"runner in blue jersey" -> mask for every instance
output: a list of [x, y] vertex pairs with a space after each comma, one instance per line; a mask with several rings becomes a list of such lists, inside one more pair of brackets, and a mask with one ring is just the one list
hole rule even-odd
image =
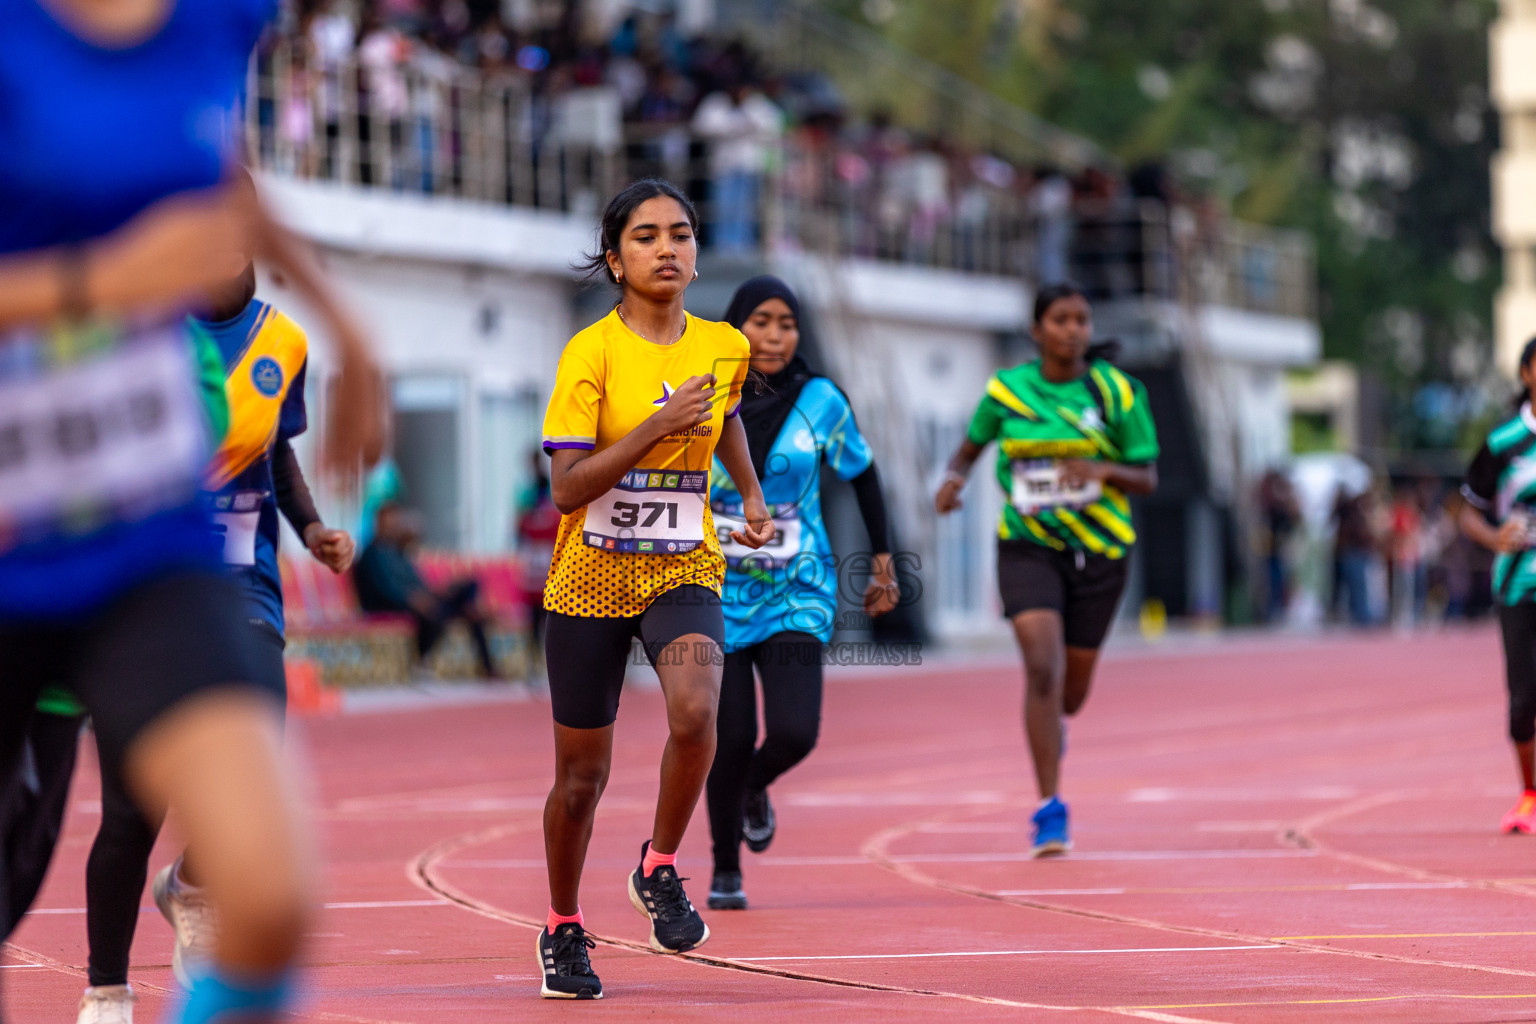
[[195, 389], [183, 315], [190, 302], [236, 270], [230, 254], [251, 251], [274, 262], [324, 315], [340, 356], [341, 378], [328, 444], [328, 465], [354, 470], [381, 447], [380, 382], [365, 343], [297, 244], [272, 221], [251, 192], [228, 185], [234, 112], [255, 39], [276, 5], [270, 0], [9, 0], [0, 6], [0, 777], [10, 778], [40, 689], [56, 682], [77, 696], [92, 716], [102, 749], [146, 811], [175, 807], [223, 925], [216, 955], [176, 1013], [182, 1024], [229, 1018], [265, 1023], [281, 1013], [308, 913], [311, 869], [300, 815], [279, 751], [279, 709], [254, 685], [242, 594], [219, 570], [219, 552], [197, 493], [210, 435]]
[[[207, 482], [225, 563], [245, 594], [256, 683], [280, 705], [286, 700], [284, 620], [278, 557], [280, 510], [314, 557], [339, 574], [350, 566], [355, 545], [345, 532], [326, 528], [316, 511], [290, 441], [308, 427], [304, 390], [308, 342], [301, 328], [281, 312], [255, 298], [255, 269], [251, 264], [217, 292], [208, 315], [196, 322], [220, 353], [229, 414], [228, 430], [208, 469]], [[161, 822], [139, 812], [120, 777], [103, 758], [101, 823], [87, 865], [88, 986], [82, 998], [77, 1024], [131, 1024], [135, 995], [128, 981], [129, 958], [150, 856]], [[156, 875], [153, 886], [154, 901], [173, 929], [172, 970], [180, 983], [189, 987], [193, 970], [212, 955], [216, 934], [215, 917], [186, 853]]]
[[[872, 455], [845, 395], [829, 378], [812, 372], [799, 354], [799, 304], [792, 290], [780, 279], [764, 275], [745, 282], [734, 295], [725, 318], [750, 341], [753, 376], [744, 389], [740, 412], [752, 459], [778, 530], [773, 540], [756, 552], [731, 542], [728, 535], [741, 511], [741, 500], [727, 474], [715, 469], [710, 497], [728, 566], [722, 597], [726, 626], [725, 659], [717, 724], [717, 754], [706, 786], [715, 864], [708, 906], [715, 909], [745, 909], [739, 854], [743, 839], [755, 853], [768, 848], [777, 826], [766, 787], [811, 753], [820, 728], [823, 648], [834, 632], [839, 580], [858, 566], [834, 556], [821, 513], [820, 472], [823, 464], [853, 486], [872, 546], [863, 608], [872, 617], [894, 609], [899, 595], [890, 549], [886, 509]], [[762, 683], [766, 735], [758, 747], [754, 668]]]

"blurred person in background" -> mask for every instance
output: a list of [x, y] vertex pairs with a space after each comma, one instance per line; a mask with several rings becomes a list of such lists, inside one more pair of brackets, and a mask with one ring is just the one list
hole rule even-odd
[[692, 129], [697, 135], [709, 141], [709, 157], [712, 182], [709, 225], [711, 246], [719, 255], [744, 256], [752, 252], [758, 240], [758, 215], [763, 179], [782, 133], [783, 113], [754, 85], [745, 66], [735, 69], [735, 79], [722, 89], [704, 96], [693, 116]]
[[[0, 101], [7, 141], [0, 149], [0, 432], [7, 454], [0, 468], [0, 683], [0, 779], [11, 780], [40, 689], [61, 684], [91, 713], [100, 746], [146, 815], [175, 808], [221, 923], [216, 949], [173, 1014], [183, 1024], [275, 1021], [290, 1000], [293, 968], [310, 913], [313, 871], [304, 818], [280, 752], [280, 710], [258, 685], [247, 643], [244, 594], [225, 575], [198, 485], [215, 433], [199, 397], [188, 309], [230, 276], [249, 252], [268, 260], [298, 287], [329, 329], [340, 370], [326, 443], [326, 466], [346, 478], [378, 455], [382, 431], [379, 375], [363, 336], [329, 290], [303, 247], [273, 220], [249, 185], [231, 179], [235, 112], [255, 40], [275, 9], [267, 0], [54, 0], [0, 6]], [[51, 444], [17, 444], [26, 437], [52, 438]]]
[[1301, 519], [1299, 506], [1289, 476], [1277, 469], [1270, 469], [1260, 478], [1258, 502], [1262, 525], [1261, 550], [1264, 559], [1266, 587], [1264, 602], [1264, 620], [1271, 623], [1283, 620], [1290, 601], [1291, 585], [1290, 544]]
[[483, 677], [490, 679], [500, 678], [491, 653], [486, 632], [488, 617], [478, 604], [479, 584], [475, 579], [458, 580], [440, 592], [428, 586], [416, 568], [413, 555], [421, 539], [420, 516], [392, 501], [379, 506], [371, 540], [358, 558], [352, 574], [360, 606], [366, 612], [410, 615], [415, 625], [418, 659], [423, 663], [454, 621], [462, 621], [469, 630]]
[[356, 82], [348, 80], [344, 68], [356, 49], [357, 28], [344, 11], [339, 0], [322, 0], [312, 18], [308, 20], [307, 50], [313, 60], [313, 68], [318, 77], [319, 115], [324, 127], [324, 140], [319, 167], [319, 177], [326, 179], [344, 178], [347, 173], [339, 164], [345, 90], [352, 90], [355, 97]]
[[399, 189], [403, 184], [405, 156], [404, 146], [406, 117], [409, 112], [409, 94], [405, 68], [413, 48], [411, 41], [375, 7], [367, 7], [359, 30], [358, 63], [363, 72], [367, 101], [359, 110], [358, 118], [360, 159], [359, 180], [364, 185], [376, 183]]
[[1512, 414], [1491, 430], [1469, 466], [1461, 492], [1465, 502], [1459, 517], [1460, 528], [1472, 540], [1497, 555], [1492, 579], [1498, 605], [1508, 691], [1508, 733], [1514, 748], [1523, 793], [1501, 821], [1500, 831], [1536, 834], [1536, 477], [1528, 469], [1530, 456], [1536, 449], [1536, 415], [1531, 404], [1536, 390], [1536, 341], [1533, 337], [1522, 350], [1518, 371], [1521, 388]]
[[1156, 488], [1159, 444], [1144, 386], [1106, 361], [1115, 343], [1091, 344], [1092, 313], [1082, 289], [1066, 283], [1040, 289], [1034, 302], [1032, 333], [1041, 353], [1038, 359], [993, 375], [934, 501], [938, 515], [958, 509], [968, 473], [990, 442], [999, 442], [995, 479], [1007, 495], [998, 532], [998, 586], [1004, 613], [1013, 627], [1025, 667], [1024, 723], [1041, 801], [1032, 818], [1032, 857], [1064, 855], [1071, 847], [1069, 809], [1059, 794], [1067, 719], [1080, 711], [1087, 699], [1098, 657], [1127, 582], [1129, 554], [1137, 539], [1127, 495], [1147, 495]]
[[1411, 626], [1422, 620], [1427, 592], [1427, 573], [1425, 557], [1425, 524], [1420, 485], [1410, 481], [1399, 485], [1393, 491], [1388, 542], [1390, 570], [1392, 621], [1399, 626]]
[[544, 607], [544, 594], [561, 519], [560, 512], [554, 503], [543, 450], [536, 448], [529, 453], [529, 460], [534, 479], [518, 498], [514, 539], [522, 578], [522, 588], [530, 609], [531, 641], [542, 654], [544, 629], [547, 613]]
[[1334, 530], [1334, 588], [1331, 604], [1336, 615], [1340, 610], [1341, 603], [1350, 623], [1357, 626], [1370, 626], [1376, 621], [1370, 582], [1373, 565], [1378, 556], [1380, 545], [1375, 521], [1376, 513], [1374, 496], [1370, 490], [1351, 495], [1341, 486], [1335, 498], [1332, 514]]
[[1041, 166], [1034, 171], [1034, 183], [1028, 197], [1028, 206], [1035, 227], [1036, 257], [1035, 266], [1036, 284], [1042, 286], [1067, 280], [1072, 236], [1072, 216], [1073, 192], [1071, 183], [1059, 169], [1051, 166]]

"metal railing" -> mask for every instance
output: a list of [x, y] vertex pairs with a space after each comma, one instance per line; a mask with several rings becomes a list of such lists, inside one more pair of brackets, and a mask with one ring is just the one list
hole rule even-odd
[[487, 75], [445, 60], [370, 67], [354, 58], [320, 67], [302, 41], [280, 40], [251, 63], [245, 143], [261, 168], [286, 176], [593, 216], [624, 181], [659, 173], [683, 186], [700, 206], [706, 247], [727, 236], [758, 251], [804, 251], [1039, 280], [1044, 266], [1063, 267], [1097, 299], [1194, 297], [1198, 302], [1303, 317], [1314, 314], [1313, 259], [1305, 235], [1231, 221], [1204, 223], [1192, 212], [1150, 201], [1081, 208], [1048, 224], [1036, 220], [1025, 191], [991, 182], [954, 156], [922, 146], [895, 156], [864, 151], [831, 133], [803, 130], [765, 147], [764, 171], [728, 204], [709, 164], [711, 144], [682, 123], [624, 125], [617, 94], [603, 87], [573, 90], [551, 98], [534, 94], [521, 79]]
[[1082, 209], [1072, 218], [1071, 278], [1085, 287], [1092, 299], [1100, 301], [1143, 297], [1311, 319], [1316, 316], [1313, 247], [1304, 233], [1226, 220], [1204, 224], [1192, 210], [1144, 200]]
[[602, 136], [602, 126], [589, 118], [583, 124], [584, 106], [600, 106], [604, 98], [569, 93], [553, 103], [540, 100], [520, 80], [488, 76], [445, 59], [368, 67], [354, 57], [329, 66], [319, 63], [302, 40], [283, 39], [256, 55], [249, 73], [246, 130], [246, 149], [262, 167], [282, 175], [553, 210], [592, 209], [622, 184], [618, 148]]
[[767, 54], [779, 73], [821, 75], [836, 84], [844, 104], [866, 117], [881, 110], [894, 116], [897, 123], [917, 126], [1024, 163], [1050, 162], [1069, 168], [1117, 166], [1118, 161], [1085, 137], [1073, 134], [998, 96], [942, 66], [895, 45], [876, 32], [833, 13], [811, 0], [722, 0], [719, 14], [730, 30], [741, 33]]

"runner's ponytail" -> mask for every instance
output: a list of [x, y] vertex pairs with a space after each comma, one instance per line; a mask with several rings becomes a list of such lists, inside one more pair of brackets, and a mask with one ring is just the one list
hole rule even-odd
[[1119, 356], [1122, 348], [1120, 340], [1111, 338], [1090, 344], [1084, 356], [1086, 362], [1091, 363], [1096, 360], [1101, 360], [1113, 363]]
[[[1536, 359], [1536, 337], [1532, 337], [1525, 345], [1522, 351], [1518, 365], [1517, 372], [1531, 366], [1532, 362]], [[1530, 398], [1530, 394], [1527, 388], [1522, 387], [1518, 393], [1513, 397], [1512, 404], [1513, 409], [1518, 412], [1521, 408]]]

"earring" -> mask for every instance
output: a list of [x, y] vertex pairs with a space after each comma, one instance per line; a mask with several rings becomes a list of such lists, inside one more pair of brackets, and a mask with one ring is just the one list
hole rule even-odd
[[615, 274], [615, 280], [617, 284], [622, 284], [623, 278], [622, 274]]
[[699, 277], [699, 273], [697, 269], [694, 272], [692, 279], [696, 281]]

